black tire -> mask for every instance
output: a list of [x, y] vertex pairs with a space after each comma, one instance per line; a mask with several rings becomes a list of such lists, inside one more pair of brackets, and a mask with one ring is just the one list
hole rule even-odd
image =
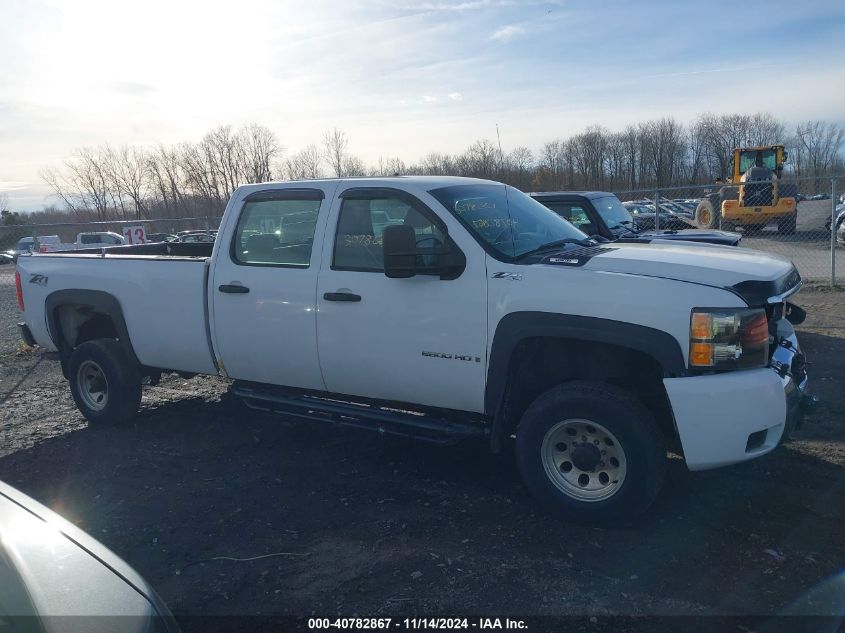
[[[518, 426], [516, 436], [516, 457], [523, 480], [533, 495], [552, 512], [564, 518], [591, 523], [607, 523], [633, 520], [641, 514], [654, 502], [664, 482], [667, 464], [665, 440], [650, 411], [632, 395], [617, 386], [597, 382], [578, 381], [559, 385], [540, 395], [526, 410]], [[546, 456], [555, 451], [569, 451], [561, 460], [571, 459], [577, 464], [575, 450], [594, 451], [595, 440], [578, 443], [578, 437], [568, 446], [554, 438], [561, 428], [568, 432], [570, 424], [580, 424], [579, 420], [587, 421], [583, 428], [593, 430], [602, 441], [597, 446], [604, 449], [608, 438], [595, 427], [608, 431], [615, 439], [606, 445], [620, 451], [626, 472], [616, 481], [611, 480], [605, 497], [583, 500], [566, 491], [562, 479], [573, 474], [573, 463], [561, 462], [559, 469], [563, 473], [553, 479], [546, 468], [555, 468]], [[596, 466], [589, 473], [590, 485], [598, 485], [603, 473], [604, 461], [600, 467]], [[575, 476], [583, 477], [581, 469], [582, 463], [574, 468]], [[603, 453], [595, 459], [608, 459]]]
[[710, 199], [702, 199], [697, 206], [694, 218], [696, 226], [700, 229], [718, 229], [721, 222], [721, 208], [713, 203]]
[[796, 231], [797, 218], [797, 214], [794, 213], [779, 219], [777, 227], [778, 233], [782, 235], [794, 235]]
[[130, 358], [123, 346], [118, 341], [111, 339], [98, 339], [82, 343], [72, 352], [68, 364], [68, 373], [72, 396], [79, 410], [91, 425], [115, 425], [127, 422], [137, 413], [141, 399], [142, 386], [140, 366]]

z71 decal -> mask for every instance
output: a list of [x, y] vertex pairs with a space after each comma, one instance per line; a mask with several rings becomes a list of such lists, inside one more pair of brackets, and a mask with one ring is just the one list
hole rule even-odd
[[43, 286], [46, 286], [48, 282], [48, 277], [44, 275], [40, 274], [31, 274], [30, 278], [29, 283], [32, 283]]
[[522, 273], [512, 272], [494, 272], [491, 277], [498, 279], [509, 279], [513, 281], [521, 281], [523, 277]]

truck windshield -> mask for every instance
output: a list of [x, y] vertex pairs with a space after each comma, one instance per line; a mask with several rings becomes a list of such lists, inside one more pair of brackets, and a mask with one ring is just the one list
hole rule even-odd
[[538, 202], [513, 187], [499, 184], [479, 184], [451, 186], [430, 191], [433, 196], [442, 204], [489, 250], [507, 259], [514, 259], [545, 244], [563, 240], [589, 240], [587, 236], [564, 219]]
[[611, 195], [591, 200], [597, 211], [607, 225], [609, 229], [613, 229], [630, 224], [632, 220], [630, 213], [622, 204], [616, 196]]

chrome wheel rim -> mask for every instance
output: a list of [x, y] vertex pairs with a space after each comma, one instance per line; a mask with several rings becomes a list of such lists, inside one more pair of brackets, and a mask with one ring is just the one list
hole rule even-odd
[[108, 382], [102, 369], [98, 364], [93, 361], [84, 361], [80, 366], [77, 373], [77, 382], [79, 394], [85, 405], [92, 410], [99, 411], [105, 408], [108, 403]]
[[546, 433], [541, 446], [541, 456], [545, 472], [554, 485], [566, 495], [580, 501], [595, 502], [609, 498], [618, 491], [624, 482], [627, 472], [627, 462], [624, 450], [616, 437], [607, 428], [593, 421], [582, 419], [567, 419], [552, 426]]

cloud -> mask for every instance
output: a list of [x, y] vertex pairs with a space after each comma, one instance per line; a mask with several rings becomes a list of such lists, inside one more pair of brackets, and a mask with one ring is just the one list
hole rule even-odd
[[435, 103], [439, 100], [437, 96], [429, 95], [423, 95], [422, 100], [425, 103]]
[[524, 27], [517, 25], [508, 25], [498, 29], [491, 35], [491, 39], [503, 42], [507, 42], [516, 37], [520, 37], [526, 35], [526, 31]]
[[458, 92], [452, 92], [447, 95], [450, 100], [455, 101], [459, 101], [463, 99], [462, 93]]
[[120, 80], [111, 80], [113, 81], [100, 82], [98, 85], [111, 92], [131, 96], [142, 96], [156, 92], [157, 90], [154, 86], [144, 83]]

